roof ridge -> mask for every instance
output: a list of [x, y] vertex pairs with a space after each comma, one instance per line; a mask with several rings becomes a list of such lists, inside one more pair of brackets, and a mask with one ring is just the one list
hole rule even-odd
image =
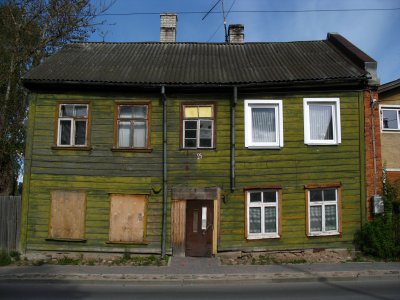
[[323, 42], [326, 40], [309, 40], [305, 41], [281, 41], [259, 42], [253, 42], [237, 43], [215, 42], [160, 42], [152, 41], [130, 42], [102, 42], [92, 41], [76, 42], [72, 42], [67, 45], [74, 44], [99, 44], [110, 45], [114, 44], [118, 45], [122, 45], [127, 44], [125, 45], [136, 44], [163, 44], [171, 45], [192, 44], [197, 45], [195, 44], [204, 45], [215, 45], [238, 46], [246, 45], [263, 44], [282, 44], [305, 43], [310, 43]]

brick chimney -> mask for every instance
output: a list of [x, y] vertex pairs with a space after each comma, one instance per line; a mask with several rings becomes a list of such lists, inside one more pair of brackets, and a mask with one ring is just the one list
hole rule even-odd
[[228, 31], [229, 43], [244, 43], [244, 25], [240, 24], [231, 24], [230, 26], [229, 24]]
[[160, 16], [160, 42], [176, 42], [176, 33], [177, 15], [174, 13], [161, 13]]

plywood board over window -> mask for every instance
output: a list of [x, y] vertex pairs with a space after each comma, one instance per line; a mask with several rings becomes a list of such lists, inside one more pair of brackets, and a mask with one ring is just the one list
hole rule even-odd
[[86, 193], [78, 191], [51, 191], [51, 217], [49, 231], [49, 239], [84, 240], [85, 236], [85, 222], [86, 200]]
[[146, 210], [148, 195], [127, 195], [113, 194], [111, 195], [110, 212], [110, 218], [109, 241], [113, 243], [145, 243], [146, 227]]

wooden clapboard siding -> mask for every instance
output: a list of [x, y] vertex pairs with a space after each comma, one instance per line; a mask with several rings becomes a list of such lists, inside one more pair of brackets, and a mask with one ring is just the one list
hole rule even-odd
[[[45, 94], [39, 94], [36, 98], [35, 115], [30, 117], [34, 122], [34, 130], [32, 136], [31, 152], [32, 158], [30, 165], [29, 187], [28, 211], [26, 233], [26, 246], [28, 250], [108, 251], [123, 251], [127, 249], [137, 252], [159, 252], [161, 231], [162, 194], [153, 192], [152, 187], [161, 183], [162, 169], [162, 142], [159, 137], [162, 136], [162, 109], [159, 104], [159, 96], [137, 95], [130, 97], [123, 95], [116, 96], [67, 94], [63, 95]], [[130, 101], [152, 101], [152, 122], [159, 125], [151, 127], [152, 152], [148, 153], [120, 152], [112, 152], [111, 149], [114, 145], [114, 124], [113, 113], [115, 100]], [[146, 245], [121, 245], [107, 244], [109, 239], [110, 211], [110, 194], [138, 194], [148, 195], [147, 214]], [[83, 191], [87, 193], [86, 205], [85, 234], [86, 243], [74, 243], [62, 241], [47, 241], [50, 213], [51, 191], [64, 189], [69, 190]], [[54, 149], [55, 120], [57, 107], [55, 102], [70, 101], [72, 100], [89, 102], [91, 106], [91, 139], [89, 143], [93, 149], [89, 151], [79, 151], [58, 149]]]
[[[361, 224], [360, 199], [361, 195], [360, 126], [359, 112], [360, 106], [360, 95], [356, 93], [344, 93], [335, 95], [321, 94], [312, 97], [340, 97], [341, 117], [342, 143], [336, 146], [308, 146], [304, 144], [303, 113], [303, 97], [310, 97], [306, 95], [272, 98], [283, 100], [283, 106], [284, 148], [277, 150], [247, 150], [244, 146], [244, 98], [239, 101], [236, 111], [237, 118], [236, 151], [236, 176], [237, 192], [230, 196], [227, 204], [222, 204], [221, 211], [221, 235], [220, 250], [231, 250], [247, 248], [256, 249], [292, 249], [316, 247], [345, 247], [351, 244], [354, 234]], [[273, 185], [278, 184], [282, 185], [282, 235], [280, 239], [274, 240], [259, 240], [245, 241], [245, 221], [243, 188], [247, 186]], [[325, 183], [340, 182], [342, 186], [341, 220], [342, 232], [341, 236], [317, 237], [310, 238], [306, 236], [306, 201], [304, 193], [304, 184]]]
[[[346, 247], [351, 244], [355, 232], [360, 226], [362, 184], [361, 165], [360, 124], [361, 94], [357, 92], [285, 94], [278, 96], [253, 94], [240, 95], [236, 107], [236, 192], [230, 193], [230, 94], [176, 94], [168, 96], [168, 184], [170, 189], [175, 186], [196, 187], [220, 187], [224, 196], [220, 204], [220, 221], [218, 250], [253, 249], [292, 249], [316, 247]], [[162, 107], [159, 95], [141, 94], [100, 95], [90, 94], [41, 94], [36, 97], [34, 114], [29, 118], [33, 126], [30, 149], [31, 160], [25, 173], [29, 186], [25, 188], [24, 197], [30, 200], [25, 202], [27, 219], [27, 248], [33, 250], [110, 251], [121, 251], [128, 249], [137, 252], [159, 252], [161, 242], [162, 192], [156, 194], [152, 188], [162, 186]], [[280, 239], [246, 241], [245, 236], [245, 209], [244, 188], [251, 186], [265, 186], [278, 184], [282, 187], [282, 206], [281, 217], [282, 235]], [[244, 99], [282, 99], [283, 105], [284, 146], [280, 149], [267, 149], [247, 150], [244, 145]], [[107, 244], [109, 233], [109, 194], [148, 194], [146, 239], [147, 245], [119, 245]], [[51, 192], [62, 188], [87, 192], [85, 243], [74, 243], [47, 241]], [[151, 153], [117, 152], [111, 151], [114, 141], [113, 112], [115, 101], [151, 101]], [[307, 238], [306, 233], [306, 207], [304, 185], [340, 182], [342, 192], [341, 213], [342, 235], [338, 236]], [[304, 144], [303, 117], [303, 101], [304, 97], [340, 97], [342, 144], [329, 146], [308, 146]], [[89, 101], [91, 106], [91, 151], [80, 151], [54, 149], [54, 121], [56, 110], [56, 101], [75, 100]], [[216, 132], [215, 149], [181, 150], [180, 114], [181, 103], [215, 103], [216, 114], [215, 119]], [[170, 244], [171, 223], [182, 217], [168, 215], [167, 248]], [[168, 212], [172, 212], [169, 194]]]

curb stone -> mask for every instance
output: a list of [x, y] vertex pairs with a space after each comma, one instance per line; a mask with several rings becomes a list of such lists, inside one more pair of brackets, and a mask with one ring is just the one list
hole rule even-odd
[[193, 282], [191, 283], [210, 281], [217, 283], [224, 281], [254, 281], [275, 282], [292, 281], [351, 280], [356, 280], [360, 278], [385, 278], [400, 279], [400, 271], [386, 270], [367, 270], [365, 271], [345, 271], [323, 272], [301, 272], [297, 273], [289, 272], [274, 273], [232, 274], [173, 274], [169, 275], [165, 274], [91, 274], [77, 273], [63, 274], [41, 273], [17, 274], [0, 274], [0, 281], [17, 281], [21, 280], [34, 281], [80, 281], [89, 282], [98, 281], [107, 282], [144, 283], [169, 282], [174, 283]]

